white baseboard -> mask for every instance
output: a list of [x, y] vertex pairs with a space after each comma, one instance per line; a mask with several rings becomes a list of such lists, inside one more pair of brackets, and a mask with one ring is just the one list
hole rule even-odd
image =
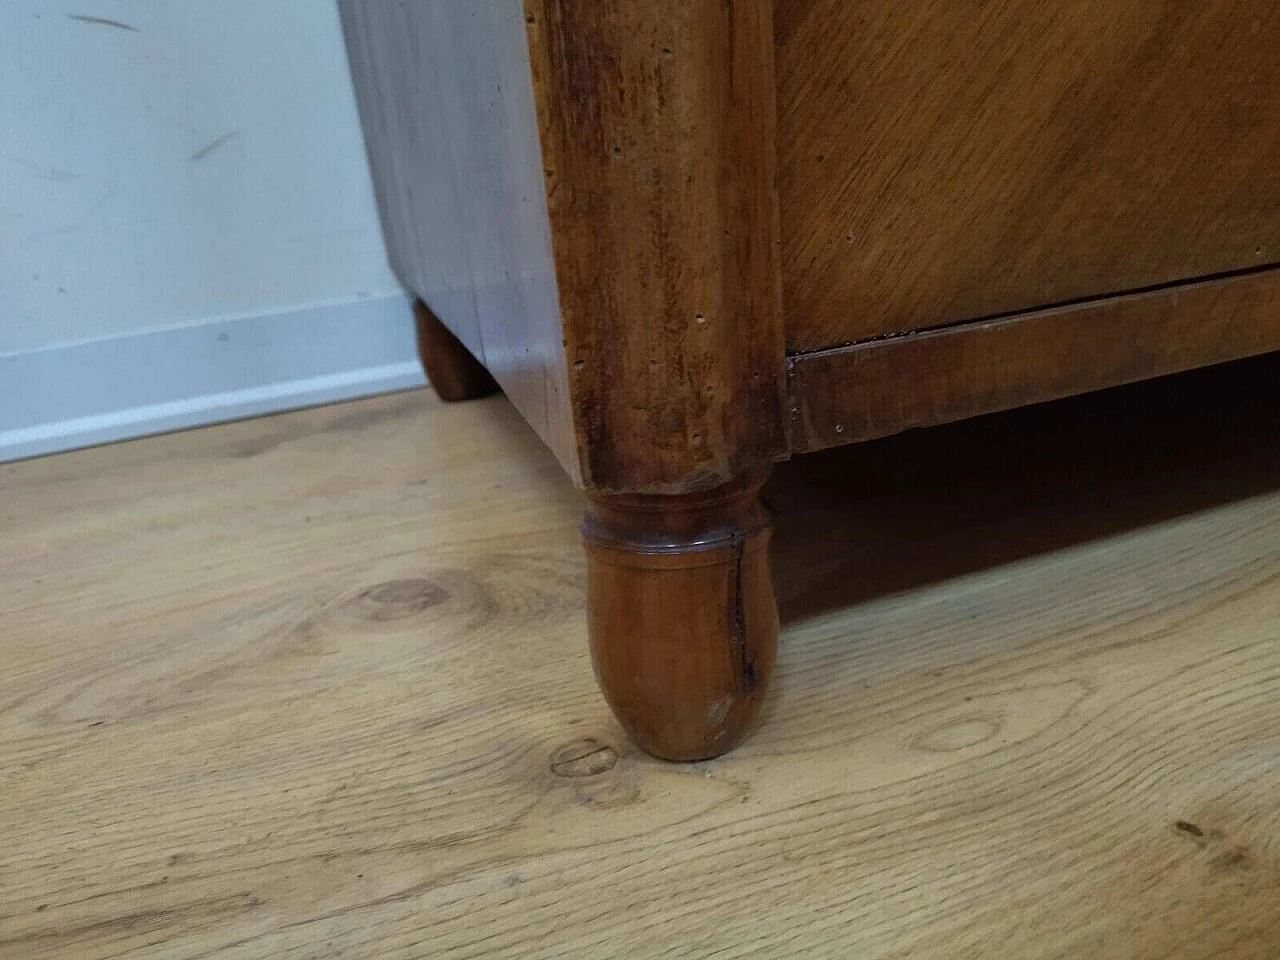
[[122, 336], [0, 356], [0, 462], [158, 433], [414, 387], [426, 383], [417, 358], [410, 301], [401, 295]]

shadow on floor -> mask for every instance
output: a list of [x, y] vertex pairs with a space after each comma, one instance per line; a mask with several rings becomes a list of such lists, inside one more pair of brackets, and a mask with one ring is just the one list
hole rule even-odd
[[777, 514], [774, 561], [782, 623], [864, 601], [1280, 489], [1280, 353], [793, 459], [779, 467], [765, 494]]

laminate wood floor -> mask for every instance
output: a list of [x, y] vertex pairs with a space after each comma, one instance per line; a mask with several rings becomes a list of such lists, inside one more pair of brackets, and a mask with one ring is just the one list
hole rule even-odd
[[1278, 958], [1280, 946], [1280, 358], [1268, 358], [800, 459], [778, 469], [769, 494], [779, 515], [775, 554], [784, 624], [778, 674], [763, 725], [729, 758], [692, 765], [663, 765], [630, 749], [597, 694], [585, 648], [578, 496], [502, 397], [446, 408], [422, 391], [0, 466], [0, 958], [26, 958], [813, 957], [852, 958]]

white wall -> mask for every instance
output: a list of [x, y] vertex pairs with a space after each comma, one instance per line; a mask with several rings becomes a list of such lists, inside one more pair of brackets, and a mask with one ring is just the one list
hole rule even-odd
[[[334, 304], [394, 298], [404, 313], [403, 297], [386, 265], [335, 6], [332, 0], [1, 0], [0, 13], [0, 356], [91, 340]], [[14, 426], [13, 411], [0, 409], [0, 430]]]
[[[243, 314], [383, 294], [397, 289], [385, 263], [335, 8], [331, 0], [81, 0], [5, 0], [0, 6], [0, 318], [0, 352]], [[133, 30], [74, 19], [67, 11], [129, 24]]]

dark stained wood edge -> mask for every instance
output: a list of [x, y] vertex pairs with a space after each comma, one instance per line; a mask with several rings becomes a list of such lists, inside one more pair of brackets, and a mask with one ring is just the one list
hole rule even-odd
[[793, 423], [793, 452], [807, 452], [1068, 396], [1280, 349], [1280, 270], [1264, 271], [979, 322], [795, 356], [788, 361]]
[[585, 487], [592, 492], [680, 493], [715, 488], [757, 465], [786, 457], [785, 356], [779, 259], [772, 0], [652, 0], [606, 4], [594, 0], [524, 0], [574, 419]]

